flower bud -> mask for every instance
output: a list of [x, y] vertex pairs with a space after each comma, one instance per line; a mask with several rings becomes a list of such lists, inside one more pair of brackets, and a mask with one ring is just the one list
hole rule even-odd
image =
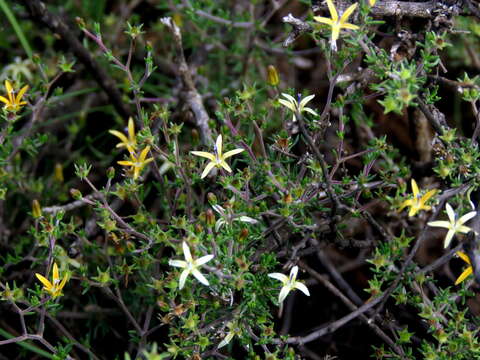
[[113, 179], [115, 175], [115, 171], [114, 167], [109, 167], [107, 170], [107, 176], [109, 179]]
[[57, 182], [62, 183], [64, 182], [63, 168], [62, 164], [58, 163], [55, 164], [54, 173], [54, 177]]
[[207, 198], [210, 204], [216, 204], [217, 202], [217, 198], [215, 194], [211, 192], [210, 191], [207, 195]]
[[215, 224], [215, 216], [212, 210], [210, 209], [209, 208], [206, 212], [206, 221], [207, 225], [211, 227], [212, 226]]
[[40, 204], [38, 200], [34, 199], [32, 202], [32, 214], [35, 219], [42, 217], [42, 212]]
[[71, 190], [70, 188], [70, 193], [72, 197], [76, 200], [80, 200], [82, 198], [82, 194], [78, 189], [72, 188]]
[[272, 86], [277, 86], [279, 83], [279, 76], [275, 66], [271, 65], [270, 64], [267, 68], [267, 83]]

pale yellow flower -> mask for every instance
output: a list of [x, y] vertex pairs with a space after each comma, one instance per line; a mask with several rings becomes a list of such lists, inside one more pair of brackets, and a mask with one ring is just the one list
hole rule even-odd
[[376, 1], [377, 0], [368, 0], [370, 6], [373, 7], [375, 5]]
[[316, 112], [310, 108], [305, 106], [316, 96], [314, 95], [305, 96], [302, 100], [299, 94], [299, 102], [292, 96], [283, 92], [281, 95], [287, 99], [278, 99], [279, 103], [286, 107], [293, 112], [293, 122], [297, 121], [296, 115], [300, 115], [304, 112], [310, 113], [311, 115], [318, 116]]
[[460, 251], [458, 251], [456, 252], [457, 256], [458, 256], [469, 265], [462, 273], [457, 279], [455, 282], [455, 285], [457, 285], [464, 281], [465, 279], [473, 273], [473, 268], [471, 264], [471, 262], [468, 256], [464, 253]]
[[217, 138], [213, 153], [211, 153], [200, 151], [190, 151], [193, 155], [202, 157], [206, 158], [210, 161], [205, 168], [202, 173], [201, 178], [205, 178], [211, 170], [215, 167], [219, 168], [223, 168], [231, 174], [232, 170], [225, 160], [230, 157], [234, 155], [238, 154], [244, 151], [244, 149], [238, 148], [227, 152], [223, 155], [222, 146], [222, 135], [219, 135]]
[[22, 98], [29, 87], [28, 85], [24, 86], [18, 93], [15, 97], [15, 92], [10, 82], [7, 79], [5, 82], [5, 88], [7, 93], [7, 97], [0, 96], [0, 101], [4, 103], [6, 110], [15, 112], [21, 109], [22, 106], [27, 104], [27, 102], [22, 100]]
[[287, 276], [281, 273], [274, 273], [268, 274], [268, 276], [277, 280], [281, 281], [283, 285], [279, 294], [279, 298], [278, 299], [279, 303], [282, 303], [291, 291], [297, 289], [303, 292], [306, 296], [310, 296], [309, 290], [303, 283], [296, 280], [298, 272], [298, 266], [294, 266], [291, 270], [289, 276]]
[[336, 42], [339, 37], [341, 29], [345, 29], [356, 30], [360, 28], [356, 25], [351, 24], [347, 22], [350, 16], [356, 8], [358, 4], [356, 3], [347, 8], [340, 18], [339, 17], [336, 9], [332, 1], [333, 0], [327, 0], [327, 3], [331, 17], [332, 18], [328, 18], [317, 16], [313, 18], [318, 22], [323, 23], [329, 25], [331, 28], [331, 47], [333, 51], [337, 50]]
[[155, 159], [151, 158], [146, 159], [147, 155], [148, 154], [150, 150], [150, 146], [146, 146], [142, 151], [139, 156], [131, 152], [130, 151], [130, 156], [131, 160], [118, 161], [117, 163], [120, 165], [125, 166], [130, 166], [133, 171], [133, 177], [135, 181], [138, 177], [139, 177], [140, 173], [146, 165], [154, 160]]
[[134, 122], [132, 118], [130, 117], [128, 121], [128, 138], [122, 133], [116, 130], [109, 130], [109, 133], [115, 136], [121, 140], [122, 141], [115, 146], [118, 148], [125, 147], [130, 153], [134, 153], [135, 152], [137, 148], [137, 144], [135, 130]]
[[51, 295], [53, 299], [62, 295], [62, 290], [66, 283], [68, 279], [68, 277], [66, 274], [60, 282], [60, 279], [58, 267], [56, 263], [54, 263], [53, 268], [53, 272], [52, 283], [42, 275], [37, 273], [35, 274], [38, 280], [44, 285], [43, 289]]
[[409, 206], [410, 208], [408, 215], [410, 217], [414, 216], [418, 212], [422, 210], [430, 210], [431, 206], [425, 204], [437, 191], [436, 189], [430, 190], [426, 194], [422, 196], [420, 195], [418, 186], [415, 180], [411, 179], [411, 184], [413, 195], [413, 197], [404, 201], [400, 206], [399, 211], [402, 211], [405, 207]]
[[438, 221], [428, 222], [427, 226], [428, 225], [434, 227], [442, 227], [448, 229], [444, 242], [444, 247], [447, 248], [456, 233], [460, 233], [465, 234], [472, 230], [472, 229], [463, 224], [468, 221], [474, 217], [477, 213], [473, 211], [466, 214], [457, 219], [457, 217], [452, 207], [447, 203], [446, 206], [446, 210], [449, 220], [450, 221]]
[[207, 286], [210, 285], [208, 281], [204, 276], [198, 269], [202, 265], [208, 262], [213, 259], [214, 255], [208, 255], [201, 257], [197, 259], [193, 259], [189, 248], [186, 242], [183, 242], [182, 245], [185, 261], [181, 260], [169, 260], [169, 265], [172, 266], [182, 268], [184, 269], [180, 276], [179, 285], [179, 289], [182, 289], [184, 286], [187, 278], [189, 274], [192, 274], [198, 281]]

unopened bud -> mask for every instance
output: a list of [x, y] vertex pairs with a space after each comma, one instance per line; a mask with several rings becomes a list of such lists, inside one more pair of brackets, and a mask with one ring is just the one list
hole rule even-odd
[[267, 68], [267, 83], [272, 86], [277, 86], [279, 83], [279, 76], [275, 66], [271, 65], [270, 64]]
[[215, 216], [212, 210], [210, 209], [209, 208], [206, 212], [206, 222], [208, 226], [213, 226], [215, 223]]
[[42, 217], [42, 212], [40, 204], [38, 200], [34, 199], [32, 202], [32, 214], [35, 219]]
[[244, 228], [243, 228], [240, 233], [239, 237], [239, 241], [243, 241], [248, 237], [249, 233], [248, 229]]
[[113, 179], [115, 175], [115, 171], [114, 167], [109, 167], [107, 170], [107, 176], [109, 179]]
[[63, 168], [62, 164], [58, 163], [55, 164], [54, 173], [54, 177], [57, 182], [62, 183], [64, 182]]
[[211, 192], [210, 191], [207, 195], [207, 200], [208, 198], [209, 203], [213, 205], [217, 203], [217, 198], [215, 194]]
[[80, 200], [82, 198], [82, 194], [78, 189], [72, 188], [71, 190], [70, 188], [70, 193], [72, 197], [76, 200]]

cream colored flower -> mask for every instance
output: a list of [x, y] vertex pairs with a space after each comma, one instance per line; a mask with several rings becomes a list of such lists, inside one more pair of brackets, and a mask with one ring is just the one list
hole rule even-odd
[[448, 229], [444, 242], [444, 248], [447, 248], [456, 233], [460, 233], [465, 234], [473, 230], [463, 224], [473, 218], [477, 214], [475, 210], [466, 214], [457, 219], [457, 216], [452, 207], [447, 203], [446, 206], [446, 210], [449, 220], [450, 221], [433, 221], [426, 224], [433, 227], [442, 227]]
[[169, 260], [169, 265], [172, 266], [182, 268], [184, 269], [180, 276], [179, 285], [179, 289], [182, 289], [184, 286], [187, 278], [189, 274], [192, 274], [197, 280], [203, 284], [208, 286], [209, 284], [208, 280], [200, 272], [197, 268], [213, 259], [214, 255], [208, 255], [201, 257], [196, 260], [192, 258], [190, 250], [186, 242], [183, 242], [182, 244], [185, 261], [181, 260]]
[[307, 112], [315, 116], [319, 115], [312, 109], [305, 105], [312, 100], [316, 95], [311, 95], [304, 97], [306, 98], [301, 99], [301, 95], [299, 95], [299, 102], [292, 96], [283, 92], [281, 95], [287, 99], [278, 99], [279, 103], [286, 107], [293, 112], [293, 116], [292, 120], [293, 122], [297, 121], [296, 115], [300, 115], [304, 112]]
[[219, 168], [223, 168], [231, 174], [232, 170], [226, 162], [225, 160], [230, 157], [240, 153], [244, 151], [244, 149], [238, 148], [227, 152], [223, 155], [222, 146], [222, 135], [219, 135], [217, 138], [213, 153], [211, 153], [200, 151], [190, 151], [193, 155], [202, 157], [206, 158], [210, 161], [205, 168], [202, 173], [201, 178], [205, 178], [211, 170], [215, 167]]
[[272, 273], [267, 275], [272, 278], [273, 278], [282, 282], [283, 286], [279, 294], [279, 303], [282, 303], [287, 296], [288, 296], [289, 292], [295, 289], [302, 291], [305, 295], [310, 296], [309, 290], [303, 283], [296, 280], [298, 272], [298, 266], [293, 266], [288, 277], [281, 273]]

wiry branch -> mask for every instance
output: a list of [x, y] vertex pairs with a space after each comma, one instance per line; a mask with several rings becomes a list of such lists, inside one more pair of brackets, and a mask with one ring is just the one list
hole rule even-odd
[[161, 22], [169, 28], [173, 35], [175, 45], [177, 54], [177, 60], [179, 63], [179, 73], [184, 86], [186, 101], [195, 116], [196, 125], [200, 131], [201, 139], [205, 145], [209, 145], [213, 144], [212, 132], [208, 124], [209, 118], [203, 103], [201, 95], [198, 92], [196, 88], [188, 65], [183, 51], [182, 36], [179, 28], [170, 17], [161, 18]]

